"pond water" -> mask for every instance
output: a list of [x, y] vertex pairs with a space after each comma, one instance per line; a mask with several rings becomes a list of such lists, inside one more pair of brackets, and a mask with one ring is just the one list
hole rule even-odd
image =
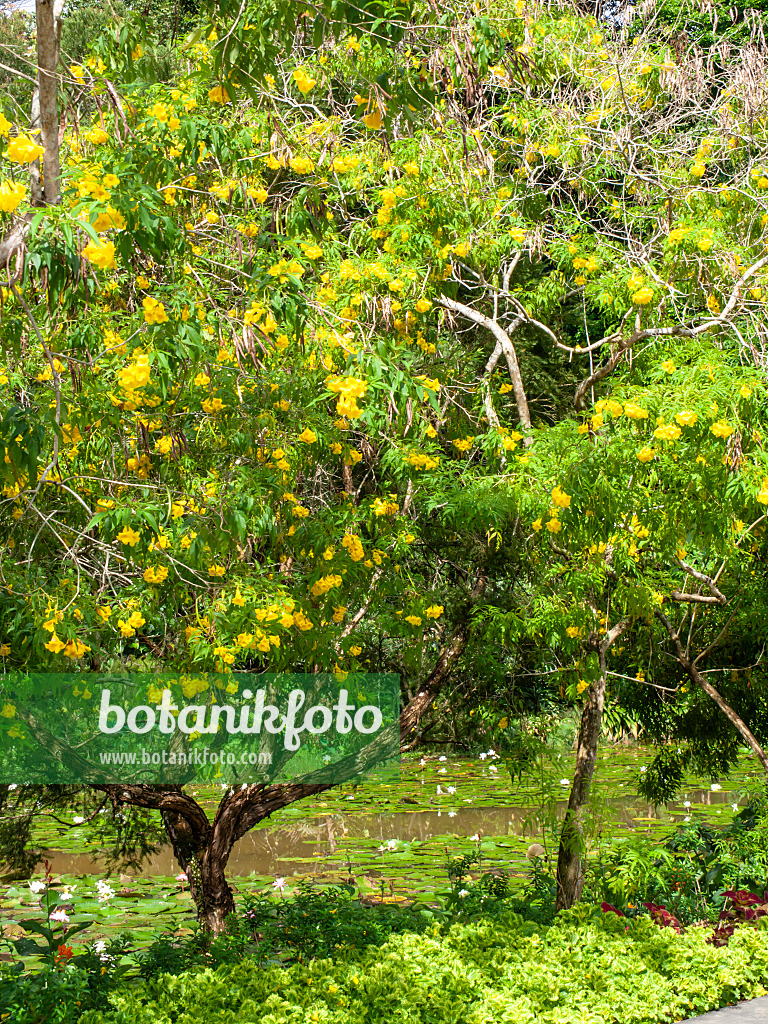
[[[235, 845], [228, 864], [228, 874], [234, 877], [304, 875], [325, 877], [364, 873], [372, 877], [399, 875], [413, 857], [445, 853], [440, 846], [464, 850], [471, 836], [479, 836], [491, 862], [506, 860], [522, 868], [527, 845], [540, 840], [541, 809], [531, 803], [479, 807], [453, 801], [440, 808], [389, 811], [376, 813], [346, 809], [304, 817], [286, 824], [255, 829]], [[690, 807], [681, 802], [656, 808], [630, 795], [608, 798], [600, 809], [608, 831], [617, 832], [629, 829], [666, 830], [689, 815], [731, 818], [734, 792], [697, 788], [684, 793]], [[77, 875], [104, 872], [103, 860], [91, 853], [53, 850], [46, 852], [56, 874]], [[174, 876], [180, 870], [169, 847], [144, 862], [136, 877]], [[567, 800], [559, 800], [551, 807], [561, 816], [566, 810]]]

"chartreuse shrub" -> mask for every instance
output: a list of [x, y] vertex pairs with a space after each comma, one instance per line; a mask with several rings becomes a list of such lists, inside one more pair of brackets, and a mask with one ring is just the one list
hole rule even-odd
[[352, 956], [268, 969], [252, 961], [175, 976], [163, 975], [110, 995], [110, 1009], [82, 1013], [79, 1024], [262, 1024], [302, 1021], [312, 1024], [350, 1024], [391, 1020], [403, 1024], [529, 1024], [595, 1021], [640, 1024], [676, 1021], [745, 997], [761, 994], [768, 979], [768, 931], [741, 929], [727, 947], [716, 948], [706, 942], [708, 930], [695, 928], [680, 936], [671, 929], [658, 929], [648, 918], [628, 921], [583, 905], [561, 914], [550, 928], [513, 915], [450, 927], [442, 936], [437, 925], [423, 934], [393, 934], [383, 945]]

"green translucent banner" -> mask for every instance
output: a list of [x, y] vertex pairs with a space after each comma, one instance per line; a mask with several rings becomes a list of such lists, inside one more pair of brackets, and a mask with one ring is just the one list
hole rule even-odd
[[396, 675], [370, 674], [328, 675], [270, 675], [194, 673], [130, 674], [79, 673], [73, 674], [36, 673], [0, 676], [0, 783], [118, 783], [179, 784], [204, 781], [235, 783], [296, 781], [338, 784], [385, 765], [390, 769], [399, 756], [399, 680]]

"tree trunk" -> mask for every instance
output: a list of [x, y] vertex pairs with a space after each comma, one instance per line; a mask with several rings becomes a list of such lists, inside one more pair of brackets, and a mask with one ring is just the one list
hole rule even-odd
[[590, 795], [600, 735], [607, 679], [606, 653], [612, 642], [627, 625], [623, 619], [599, 642], [595, 636], [591, 645], [598, 652], [600, 672], [599, 678], [591, 686], [583, 709], [578, 740], [575, 773], [561, 835], [558, 853], [556, 907], [558, 911], [570, 907], [581, 898], [585, 872], [585, 844], [583, 834], [583, 822], [585, 810]]
[[58, 204], [60, 193], [60, 169], [59, 124], [57, 100], [58, 83], [56, 75], [60, 50], [61, 14], [63, 3], [59, 0], [36, 0], [37, 57], [38, 69], [38, 79], [33, 100], [32, 120], [34, 129], [38, 119], [44, 148], [42, 197], [39, 186], [39, 164], [37, 168], [37, 177], [32, 169], [32, 200], [50, 205]]
[[[325, 782], [323, 770], [310, 774], [304, 782], [245, 785], [230, 789], [223, 796], [212, 824], [198, 803], [180, 787], [129, 783], [123, 785], [97, 784], [94, 788], [107, 793], [114, 807], [126, 804], [159, 810], [176, 859], [187, 876], [201, 926], [216, 935], [224, 931], [227, 917], [235, 911], [234, 897], [225, 877], [225, 870], [233, 845], [256, 825], [276, 811], [297, 801], [333, 788], [340, 781]], [[395, 747], [406, 750], [411, 748], [420, 718], [428, 710], [466, 647], [470, 633], [471, 611], [486, 589], [487, 576], [481, 568], [464, 611], [451, 637], [443, 648], [433, 670], [416, 697], [410, 701], [390, 728], [394, 731]], [[386, 747], [383, 735], [371, 741], [365, 749], [371, 752], [372, 763], [376, 763], [377, 748]], [[359, 754], [349, 758], [353, 768], [362, 764]]]

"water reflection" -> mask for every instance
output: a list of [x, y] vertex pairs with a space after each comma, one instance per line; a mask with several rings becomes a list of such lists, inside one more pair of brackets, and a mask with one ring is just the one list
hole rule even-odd
[[[346, 864], [345, 846], [340, 850], [342, 841], [358, 837], [383, 845], [393, 839], [403, 842], [424, 841], [437, 837], [469, 837], [476, 834], [489, 837], [521, 836], [537, 822], [537, 808], [509, 806], [477, 808], [447, 801], [441, 806], [427, 809], [380, 813], [331, 813], [301, 820], [284, 826], [258, 829], [247, 834], [233, 849], [227, 869], [230, 876], [312, 874], [343, 870]], [[684, 802], [713, 807], [730, 805], [732, 798], [728, 793], [699, 789], [689, 791], [680, 802], [656, 809], [647, 803], [632, 802], [623, 797], [608, 799], [607, 817], [612, 828], [627, 829], [650, 828], [655, 823], [675, 824], [691, 812]], [[103, 872], [103, 863], [90, 855], [74, 855], [53, 851], [46, 854], [52, 862], [55, 873], [81, 874]], [[169, 848], [147, 860], [138, 874], [145, 876], [174, 876], [179, 869]], [[557, 803], [558, 813], [563, 814], [568, 802], [564, 800]]]

